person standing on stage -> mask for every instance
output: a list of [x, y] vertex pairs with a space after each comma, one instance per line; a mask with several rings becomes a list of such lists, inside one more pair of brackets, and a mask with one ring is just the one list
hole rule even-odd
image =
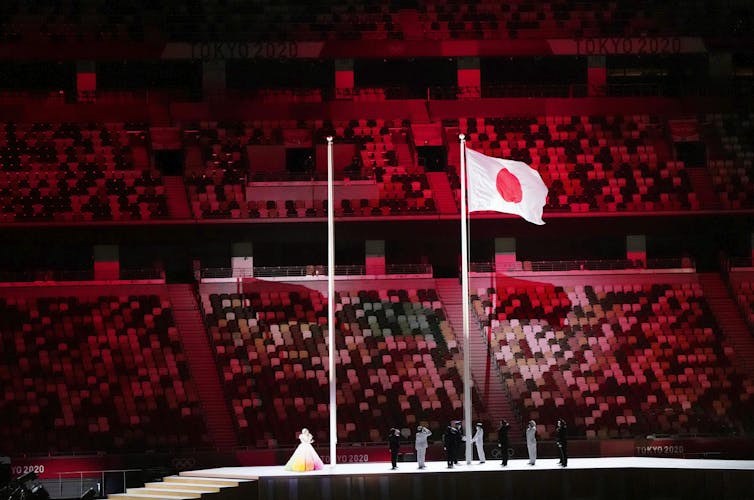
[[509, 445], [508, 436], [510, 425], [507, 421], [503, 419], [500, 424], [498, 431], [498, 445], [500, 449], [502, 457], [502, 466], [507, 466], [509, 456], [508, 453], [508, 449]]
[[389, 432], [388, 439], [389, 447], [391, 454], [392, 471], [397, 469], [397, 460], [400, 447], [400, 431], [396, 428], [391, 428]]
[[415, 441], [415, 446], [417, 458], [418, 466], [419, 469], [425, 469], [425, 462], [426, 452], [428, 445], [428, 438], [431, 434], [431, 431], [427, 428], [421, 425], [417, 427]]
[[452, 468], [456, 462], [456, 458], [455, 454], [457, 446], [458, 436], [458, 431], [451, 421], [448, 425], [443, 436], [444, 449], [446, 453], [447, 465], [448, 468]]
[[463, 433], [462, 425], [462, 421], [456, 421], [455, 423], [456, 433], [454, 457], [454, 464], [458, 464], [461, 456], [465, 456], [465, 445], [466, 437]]
[[476, 425], [476, 429], [474, 435], [472, 439], [476, 448], [479, 459], [480, 464], [485, 463], [486, 459], [484, 448], [484, 436], [483, 425], [480, 421]]
[[536, 424], [534, 420], [530, 420], [527, 427], [526, 432], [526, 437], [527, 447], [529, 458], [529, 465], [535, 465], [537, 454], [536, 428]]
[[559, 464], [563, 467], [567, 467], [568, 456], [567, 445], [567, 427], [564, 419], [558, 419], [557, 423], [556, 432], [557, 432], [556, 441], [559, 451], [560, 456], [560, 460]]

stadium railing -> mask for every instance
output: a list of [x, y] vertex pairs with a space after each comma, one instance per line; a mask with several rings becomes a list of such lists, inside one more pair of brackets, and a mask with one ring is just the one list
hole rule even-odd
[[[304, 266], [260, 266], [252, 269], [212, 268], [201, 269], [200, 278], [243, 278], [266, 277], [293, 277], [316, 276], [327, 276], [328, 267], [323, 265], [308, 265]], [[432, 266], [429, 264], [387, 264], [385, 275], [411, 275], [432, 276]], [[335, 265], [335, 276], [367, 276], [366, 265]]]
[[647, 259], [645, 267], [639, 262], [625, 259], [613, 260], [575, 260], [553, 261], [518, 261], [503, 269], [496, 269], [495, 262], [471, 262], [469, 271], [478, 273], [529, 271], [539, 272], [556, 271], [601, 270], [650, 269], [681, 269], [694, 268], [694, 263], [690, 258], [677, 258], [655, 259]]

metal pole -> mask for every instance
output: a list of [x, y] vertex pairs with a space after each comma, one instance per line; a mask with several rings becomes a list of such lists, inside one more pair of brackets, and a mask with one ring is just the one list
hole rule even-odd
[[336, 382], [335, 357], [335, 332], [334, 309], [335, 305], [334, 282], [335, 269], [334, 258], [334, 207], [333, 184], [333, 137], [328, 135], [327, 140], [328, 180], [327, 188], [328, 198], [327, 210], [328, 214], [327, 222], [328, 230], [328, 309], [328, 325], [329, 385], [330, 435], [330, 465], [333, 469], [336, 465], [337, 421]]
[[469, 330], [469, 312], [468, 251], [467, 222], [467, 209], [465, 151], [465, 135], [460, 133], [459, 137], [461, 145], [460, 150], [461, 207], [461, 248], [462, 300], [463, 326], [463, 354], [462, 358], [463, 366], [464, 401], [464, 426], [466, 461], [470, 465], [472, 455], [471, 430], [472, 426], [471, 419], [471, 387], [472, 389], [469, 358], [470, 343]]

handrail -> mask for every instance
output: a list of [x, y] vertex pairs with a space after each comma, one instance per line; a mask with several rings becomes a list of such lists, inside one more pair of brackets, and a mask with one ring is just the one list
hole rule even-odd
[[[325, 173], [313, 171], [306, 173], [280, 172], [258, 172], [251, 175], [247, 182], [253, 186], [256, 183], [277, 183], [300, 182], [310, 184], [316, 182], [327, 183], [327, 177]], [[374, 184], [374, 176], [365, 176], [352, 172], [343, 172], [335, 176], [335, 182], [345, 184], [352, 181], [359, 182], [363, 184]], [[357, 139], [351, 142], [358, 142]], [[347, 139], [343, 142], [349, 142]]]
[[151, 269], [121, 269], [119, 274], [120, 280], [150, 280], [165, 279], [165, 272], [161, 269], [149, 268]]
[[[63, 494], [63, 475], [79, 475], [79, 495], [84, 494], [84, 474], [99, 474], [101, 480], [100, 487], [103, 487], [105, 483], [105, 473], [122, 473], [123, 481], [123, 492], [127, 490], [126, 483], [126, 474], [130, 472], [142, 472], [142, 469], [115, 469], [111, 470], [76, 471], [58, 472], [59, 493], [62, 498]], [[97, 491], [98, 495], [102, 495], [102, 491]]]
[[[494, 262], [471, 262], [469, 271], [479, 273], [529, 271], [537, 272], [556, 271], [599, 270], [664, 269], [694, 269], [694, 263], [690, 258], [680, 258], [647, 259], [646, 264], [626, 259], [610, 260], [575, 260], [553, 261], [517, 261], [503, 269], [497, 269]], [[258, 266], [253, 269], [207, 268], [201, 270], [201, 278], [236, 278], [327, 276], [327, 266], [321, 265], [308, 265], [306, 266]], [[432, 274], [432, 264], [387, 264], [386, 269], [386, 275], [401, 274]], [[366, 275], [366, 269], [364, 265], [335, 265], [335, 276], [343, 276]]]
[[265, 94], [266, 89], [236, 89], [213, 93], [205, 93], [203, 98], [209, 101], [235, 101], [278, 102], [282, 101], [299, 102], [301, 97], [305, 98], [316, 95], [320, 102], [340, 101], [344, 100], [365, 101], [400, 100], [412, 99], [451, 100], [534, 97], [547, 98], [580, 98], [592, 95], [613, 97], [661, 96], [682, 95], [715, 95], [714, 89], [692, 87], [685, 85], [675, 89], [665, 84], [649, 82], [623, 83], [610, 83], [599, 86], [591, 86], [586, 83], [563, 83], [522, 84], [518, 83], [500, 84], [484, 84], [477, 86], [440, 85], [430, 86], [423, 90], [410, 88], [406, 85], [392, 85], [379, 87], [336, 89], [325, 91], [309, 88], [296, 88], [282, 89], [286, 94]]
[[684, 257], [679, 258], [647, 259], [645, 265], [640, 261], [633, 261], [628, 259], [606, 260], [573, 260], [551, 261], [517, 261], [502, 269], [497, 269], [495, 262], [471, 262], [470, 271], [479, 273], [502, 272], [531, 271], [535, 272], [552, 271], [605, 270], [676, 269], [695, 269], [694, 260]]
[[[205, 268], [201, 270], [201, 278], [243, 278], [266, 277], [294, 277], [317, 276], [327, 276], [328, 270], [327, 265], [308, 265], [304, 266], [257, 266], [252, 269], [214, 268]], [[432, 275], [432, 264], [387, 264], [385, 270], [385, 275]], [[351, 265], [335, 265], [335, 276], [367, 276], [366, 266], [357, 264]]]
[[750, 256], [746, 257], [731, 257], [729, 260], [729, 268], [745, 267], [744, 268], [754, 267], [754, 259]]
[[[19, 271], [0, 271], [0, 283], [51, 282], [66, 282], [71, 281], [82, 282], [95, 280], [94, 270], [49, 270]], [[121, 269], [119, 273], [118, 280], [159, 280], [165, 278], [164, 271], [159, 269], [142, 268], [140, 269]]]
[[36, 271], [0, 271], [0, 282], [10, 283], [11, 282], [39, 282], [62, 281], [90, 281], [94, 279], [94, 274], [93, 270], [38, 270]]

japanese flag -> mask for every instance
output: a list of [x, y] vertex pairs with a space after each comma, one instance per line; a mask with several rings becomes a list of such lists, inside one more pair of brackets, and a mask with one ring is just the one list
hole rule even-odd
[[466, 147], [466, 160], [468, 187], [468, 212], [493, 211], [518, 215], [530, 222], [540, 225], [545, 224], [541, 217], [548, 193], [548, 189], [537, 171], [522, 162], [491, 157], [470, 149]]

